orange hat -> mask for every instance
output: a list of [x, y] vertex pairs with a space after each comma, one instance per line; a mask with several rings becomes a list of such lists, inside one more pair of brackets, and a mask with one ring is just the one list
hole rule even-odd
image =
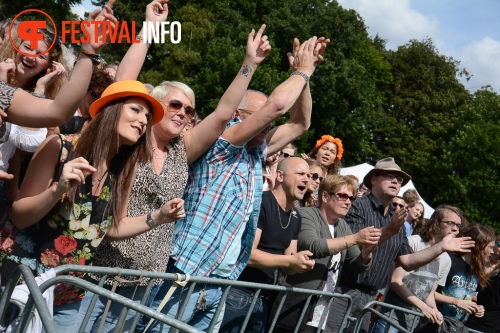
[[91, 104], [90, 109], [90, 115], [93, 119], [97, 114], [100, 111], [108, 104], [113, 101], [125, 97], [132, 97], [137, 96], [146, 99], [151, 104], [152, 110], [152, 123], [153, 125], [159, 122], [163, 117], [164, 113], [164, 109], [161, 103], [153, 97], [149, 95], [147, 90], [143, 83], [133, 80], [125, 80], [116, 82], [108, 86], [103, 92], [100, 98]]

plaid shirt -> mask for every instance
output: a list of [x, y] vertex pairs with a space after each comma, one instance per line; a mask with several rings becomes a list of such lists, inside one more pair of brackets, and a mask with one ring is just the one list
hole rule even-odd
[[[205, 154], [190, 166], [188, 182], [184, 193], [186, 217], [176, 222], [174, 231], [172, 255], [176, 260], [175, 266], [186, 274], [202, 276], [208, 276], [225, 260], [227, 252], [239, 231], [244, 227], [241, 239], [241, 250], [235, 264], [231, 269], [229, 279], [237, 279], [248, 261], [254, 240], [261, 202], [263, 181], [262, 172], [262, 165], [265, 157], [261, 146], [247, 151], [246, 146], [237, 147], [220, 137]], [[240, 119], [232, 119], [226, 128], [238, 123]], [[252, 213], [247, 217], [249, 209]]]

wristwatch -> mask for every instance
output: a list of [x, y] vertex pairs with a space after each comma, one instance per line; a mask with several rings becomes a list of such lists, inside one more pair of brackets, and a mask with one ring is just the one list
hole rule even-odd
[[150, 228], [150, 229], [154, 229], [158, 226], [152, 218], [151, 213], [151, 212], [147, 214], [146, 222]]

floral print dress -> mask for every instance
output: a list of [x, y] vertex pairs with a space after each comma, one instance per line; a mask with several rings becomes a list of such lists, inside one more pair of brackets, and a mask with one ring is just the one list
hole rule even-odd
[[[0, 268], [2, 285], [6, 284], [14, 268], [20, 264], [24, 264], [31, 268], [35, 275], [42, 273], [54, 267], [65, 264], [91, 265], [97, 248], [111, 225], [112, 219], [109, 202], [112, 176], [108, 175], [104, 181], [101, 193], [97, 196], [92, 195], [92, 175], [88, 175], [84, 184], [79, 186], [73, 203], [63, 203], [64, 195], [44, 218], [35, 224], [19, 231], [9, 220], [2, 224], [0, 231]], [[55, 298], [54, 305], [60, 305], [80, 300], [85, 292], [76, 286], [60, 284], [55, 287]], [[62, 145], [58, 164], [55, 172], [53, 186], [57, 184], [64, 165], [76, 145], [79, 135], [73, 135], [67, 136], [61, 135]]]

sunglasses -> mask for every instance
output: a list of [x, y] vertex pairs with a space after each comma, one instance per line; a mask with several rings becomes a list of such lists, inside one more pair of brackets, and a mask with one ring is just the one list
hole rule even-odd
[[317, 173], [311, 173], [313, 174], [309, 174], [308, 177], [310, 178], [314, 181], [315, 181], [319, 179], [320, 182], [323, 181], [324, 178], [319, 176], [319, 174]]
[[295, 156], [287, 153], [285, 153], [281, 151], [281, 156], [283, 156], [283, 158], [293, 157]]
[[[184, 108], [186, 117], [190, 119], [194, 117], [196, 112], [194, 108], [190, 106], [186, 105], [181, 102], [177, 100], [173, 99], [168, 102], [168, 105], [167, 110], [171, 112], [178, 112], [183, 108]], [[166, 104], [162, 102], [162, 104], [164, 104], [165, 105]]]
[[402, 209], [406, 208], [405, 207], [405, 205], [403, 204], [394, 203], [392, 204], [396, 207], [394, 208], [400, 207]]
[[102, 93], [103, 92], [90, 91], [89, 93], [91, 97], [95, 100], [96, 100], [101, 97]]
[[51, 32], [44, 28], [39, 28], [41, 29], [37, 29], [38, 32], [43, 34], [49, 39], [51, 43], [55, 41], [55, 45], [60, 46], [62, 42], [61, 38], [58, 36], [59, 37], [55, 37], [54, 33]]
[[344, 193], [338, 193], [334, 194], [339, 198], [340, 201], [346, 201], [348, 198], [351, 202], [355, 201], [356, 197], [357, 196], [349, 196], [348, 194]]

